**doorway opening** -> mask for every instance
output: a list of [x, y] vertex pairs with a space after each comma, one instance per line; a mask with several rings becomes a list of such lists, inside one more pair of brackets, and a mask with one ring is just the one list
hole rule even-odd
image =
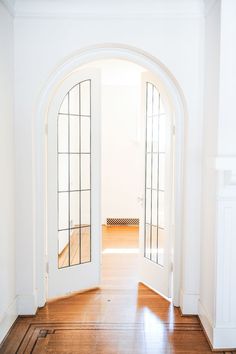
[[101, 60], [87, 64], [86, 68], [99, 69], [101, 77], [101, 200], [102, 246], [102, 271], [101, 284], [108, 285], [136, 287], [140, 281], [170, 299], [172, 295], [172, 282], [173, 242], [170, 227], [173, 222], [173, 158], [172, 132], [173, 118], [167, 97], [153, 74], [143, 67], [125, 60], [112, 59]]
[[101, 199], [102, 248], [101, 286], [107, 288], [131, 289], [136, 290], [138, 286], [139, 276], [139, 231], [140, 217], [142, 213], [143, 193], [143, 161], [144, 155], [141, 136], [143, 107], [141, 78], [145, 68], [127, 61], [114, 59], [99, 61], [89, 65], [99, 68], [101, 75], [101, 118], [102, 130], [101, 149], [102, 163], [101, 174], [102, 178]]
[[[122, 269], [114, 263], [116, 259], [120, 262], [133, 258], [135, 280], [140, 281], [167, 298], [171, 298], [171, 284], [172, 242], [171, 227], [173, 215], [172, 183], [173, 160], [172, 147], [172, 117], [166, 97], [154, 75], [139, 65], [119, 59], [111, 59], [89, 63], [68, 78], [58, 98], [57, 127], [54, 120], [49, 127], [49, 155], [48, 164], [50, 217], [51, 230], [54, 235], [57, 227], [57, 262], [52, 264], [52, 271], [49, 275], [49, 296], [62, 294], [66, 291], [86, 290], [101, 283], [100, 274], [99, 236], [102, 223], [103, 237], [103, 246], [102, 259], [106, 260], [110, 256], [110, 270]], [[53, 241], [49, 245], [49, 259], [55, 259], [55, 237], [51, 237]], [[57, 174], [56, 199], [49, 186], [55, 185], [55, 174]], [[51, 212], [57, 204], [57, 214]], [[81, 282], [75, 277], [81, 272]], [[57, 151], [51, 145], [56, 141]], [[125, 274], [118, 273], [120, 278], [125, 278]]]

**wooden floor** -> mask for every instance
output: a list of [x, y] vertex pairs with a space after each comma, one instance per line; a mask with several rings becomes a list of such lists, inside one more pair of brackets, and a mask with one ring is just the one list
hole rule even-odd
[[76, 294], [49, 302], [44, 308], [40, 308], [36, 316], [18, 319], [0, 350], [0, 353], [34, 353], [101, 354], [159, 354], [176, 353], [180, 354], [211, 353], [211, 351], [197, 317], [182, 317], [178, 309], [173, 307], [170, 303], [143, 285], [137, 283], [137, 269], [138, 231], [136, 227], [110, 227], [104, 228], [103, 241], [103, 263], [101, 288], [81, 294]]

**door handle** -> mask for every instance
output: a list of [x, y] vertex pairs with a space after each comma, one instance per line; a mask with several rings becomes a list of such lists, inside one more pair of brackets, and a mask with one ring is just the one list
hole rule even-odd
[[141, 204], [139, 205], [143, 206], [144, 199], [143, 196], [138, 196], [137, 198], [138, 204]]

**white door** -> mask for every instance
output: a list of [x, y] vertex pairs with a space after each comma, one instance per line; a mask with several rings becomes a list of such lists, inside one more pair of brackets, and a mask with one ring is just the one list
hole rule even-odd
[[172, 194], [171, 161], [171, 139], [172, 131], [171, 133], [170, 113], [162, 95], [160, 93], [156, 79], [150, 73], [144, 73], [142, 78], [143, 106], [144, 125], [142, 131], [144, 131], [143, 138], [143, 165], [145, 172], [143, 178], [143, 191], [144, 201], [142, 210], [140, 230], [140, 281], [165, 297], [169, 298], [171, 294], [171, 239], [170, 235]]
[[48, 197], [47, 201], [48, 209], [48, 228], [47, 232], [48, 246], [48, 298], [64, 295], [76, 291], [82, 291], [99, 286], [100, 280], [100, 169], [100, 77], [98, 71], [90, 69], [73, 73], [63, 81], [56, 91], [50, 106], [48, 118], [48, 156], [47, 187]]

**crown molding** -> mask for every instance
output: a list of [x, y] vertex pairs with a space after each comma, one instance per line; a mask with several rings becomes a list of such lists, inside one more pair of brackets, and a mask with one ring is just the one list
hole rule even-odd
[[15, 11], [14, 5], [14, 1], [8, 0], [0, 0], [6, 8], [10, 14], [10, 15], [14, 17]]
[[101, 0], [99, 3], [94, 1], [79, 1], [69, 0], [65, 1], [57, 0], [53, 1], [45, 0], [40, 1], [36, 0], [32, 1], [28, 0], [16, 0], [15, 9], [15, 17], [22, 18], [76, 18], [89, 18], [93, 19], [97, 18], [108, 19], [115, 18], [119, 19], [158, 18], [199, 18], [204, 16], [205, 12], [205, 7], [204, 0], [149, 0], [145, 2], [140, 0], [132, 1], [118, 1], [112, 3], [106, 0]]
[[218, 2], [221, 0], [205, 0], [205, 16], [208, 16], [214, 8], [217, 3]]

